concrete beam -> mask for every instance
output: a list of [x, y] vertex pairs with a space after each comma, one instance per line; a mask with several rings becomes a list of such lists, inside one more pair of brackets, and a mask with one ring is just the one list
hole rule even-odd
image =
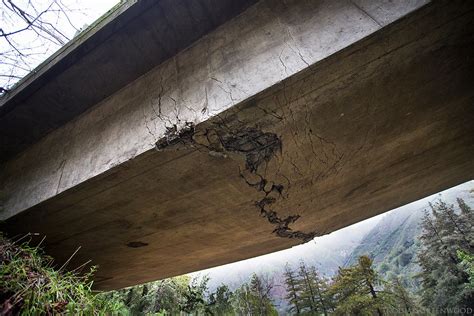
[[79, 264], [91, 258], [100, 266], [97, 287], [104, 289], [116, 288], [193, 271], [283, 249], [348, 225], [473, 178], [474, 168], [470, 158], [474, 152], [473, 101], [473, 5], [468, 2], [437, 2], [425, 6], [406, 17], [401, 17], [423, 3], [406, 2], [416, 7], [399, 6], [390, 2], [346, 1], [280, 1], [264, 0], [86, 112], [3, 165], [4, 208], [1, 214], [10, 233], [39, 232], [47, 235], [47, 248], [61, 263], [80, 245], [81, 251], [72, 264]]
[[241, 12], [257, 0], [130, 0], [123, 1], [92, 25], [87, 31], [83, 32], [50, 57], [21, 81], [0, 100], [0, 162], [8, 160], [52, 131], [63, 125], [104, 99], [190, 45], [203, 36]]

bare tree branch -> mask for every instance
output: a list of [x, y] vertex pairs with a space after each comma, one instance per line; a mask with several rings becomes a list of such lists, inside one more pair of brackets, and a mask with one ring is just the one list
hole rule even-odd
[[65, 45], [78, 30], [69, 15], [71, 9], [60, 0], [0, 0], [0, 14], [1, 18], [0, 27], [0, 97], [5, 96], [15, 83], [27, 74], [50, 53]]

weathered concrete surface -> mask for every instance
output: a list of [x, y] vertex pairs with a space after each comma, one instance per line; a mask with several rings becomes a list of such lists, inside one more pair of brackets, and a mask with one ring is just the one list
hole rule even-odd
[[80, 114], [172, 56], [215, 28], [241, 12], [257, 0], [130, 0], [123, 1], [92, 26], [90, 30], [81, 34], [52, 56], [20, 82], [16, 88], [0, 99], [0, 162], [5, 161], [52, 131]]
[[3, 218], [8, 219], [6, 228], [12, 234], [32, 231], [46, 234], [48, 251], [63, 262], [78, 246], [82, 247], [71, 266], [93, 259], [100, 267], [97, 287], [103, 289], [116, 288], [205, 268], [286, 248], [318, 235], [324, 234], [435, 192], [473, 178], [474, 118], [473, 4], [469, 2], [438, 2], [431, 4], [375, 33], [383, 25], [396, 19], [397, 6], [375, 7], [366, 1], [300, 1], [290, 2], [262, 1], [186, 50], [148, 73], [73, 121], [54, 132], [3, 166], [2, 177], [5, 195]]
[[[379, 29], [381, 24], [350, 1], [286, 1], [270, 0], [259, 3], [183, 52], [168, 60], [68, 124], [50, 134], [44, 139], [5, 164], [5, 172], [3, 176], [7, 198], [1, 218], [7, 218], [54, 196], [141, 154], [154, 148], [156, 141], [162, 138], [168, 128], [176, 124], [181, 128], [188, 122], [198, 124], [270, 87]], [[411, 1], [407, 1], [405, 10], [410, 9]], [[394, 15], [389, 6], [385, 10]], [[407, 12], [401, 11], [400, 16]]]

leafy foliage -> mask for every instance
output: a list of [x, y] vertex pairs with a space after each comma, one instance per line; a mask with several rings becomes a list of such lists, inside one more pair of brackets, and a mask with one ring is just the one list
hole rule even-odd
[[128, 307], [128, 311], [122, 314], [129, 315], [145, 315], [158, 313], [164, 315], [175, 315], [183, 312], [188, 314], [209, 313], [209, 303], [206, 299], [207, 284], [208, 279], [204, 278], [199, 281], [190, 277], [185, 275], [145, 284], [107, 293], [103, 295], [114, 300], [118, 300], [123, 304]]
[[234, 309], [232, 303], [234, 295], [227, 285], [222, 285], [217, 288], [215, 292], [210, 295], [209, 300], [209, 313], [216, 315], [231, 315], [234, 313]]
[[249, 283], [245, 283], [235, 291], [234, 302], [234, 307], [239, 315], [276, 315], [278, 314], [273, 305], [271, 298], [271, 291], [273, 287], [273, 281], [267, 277], [261, 276], [254, 273]]

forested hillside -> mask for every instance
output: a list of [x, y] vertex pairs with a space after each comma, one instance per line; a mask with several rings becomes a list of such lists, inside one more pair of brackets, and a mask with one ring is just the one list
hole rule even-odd
[[459, 212], [459, 207], [456, 206], [456, 199], [461, 198], [469, 205], [474, 205], [474, 196], [471, 191], [474, 187], [470, 182], [455, 188], [396, 209], [383, 216], [379, 223], [370, 230], [365, 236], [351, 254], [348, 256], [344, 265], [349, 266], [355, 264], [361, 255], [367, 255], [373, 259], [375, 269], [386, 279], [398, 278], [403, 285], [413, 291], [418, 290], [420, 281], [414, 277], [420, 272], [416, 254], [419, 249], [421, 244], [418, 238], [422, 230], [421, 221], [426, 211], [430, 209], [429, 204], [442, 200], [449, 204], [454, 204]]
[[304, 245], [283, 252], [203, 271], [193, 274], [189, 277], [178, 277], [124, 290], [110, 294], [114, 300], [120, 299], [135, 314], [147, 312], [183, 313], [225, 315], [229, 314], [250, 315], [294, 314], [327, 315], [369, 314], [374, 315], [436, 314], [465, 313], [474, 310], [474, 212], [474, 183], [471, 181], [455, 188], [402, 207], [376, 218], [352, 226]]
[[414, 277], [419, 271], [419, 267], [416, 261], [416, 253], [420, 246], [419, 242], [417, 238], [421, 231], [420, 222], [424, 213], [424, 208], [417, 209], [403, 208], [384, 217], [376, 227], [364, 237], [360, 244], [347, 259], [345, 266], [349, 266], [355, 264], [361, 255], [366, 255], [373, 259], [374, 265], [377, 271], [386, 278], [399, 278], [403, 285], [408, 287], [413, 290], [418, 288], [419, 283]]

